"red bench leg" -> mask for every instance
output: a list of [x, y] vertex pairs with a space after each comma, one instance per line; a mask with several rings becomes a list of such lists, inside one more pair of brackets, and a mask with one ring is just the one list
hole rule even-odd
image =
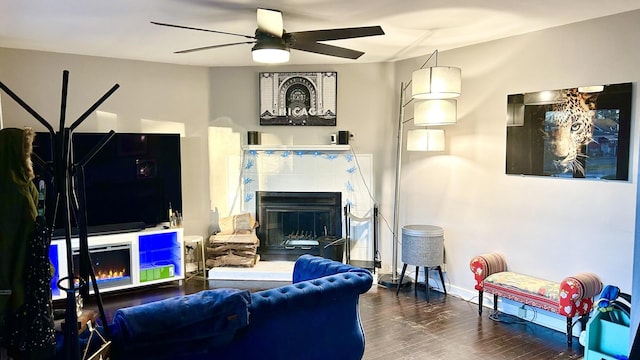
[[[479, 289], [478, 304], [478, 314], [482, 316], [483, 300], [483, 291]], [[494, 312], [498, 312], [498, 295], [494, 294], [493, 295], [493, 306]]]

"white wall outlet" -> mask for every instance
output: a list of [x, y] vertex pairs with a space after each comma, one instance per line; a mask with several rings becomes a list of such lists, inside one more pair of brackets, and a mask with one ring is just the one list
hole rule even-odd
[[523, 304], [522, 306], [518, 308], [518, 316], [521, 318], [526, 319], [527, 317], [527, 310], [525, 306]]
[[441, 271], [443, 272], [447, 272], [447, 264], [445, 263], [441, 265]]

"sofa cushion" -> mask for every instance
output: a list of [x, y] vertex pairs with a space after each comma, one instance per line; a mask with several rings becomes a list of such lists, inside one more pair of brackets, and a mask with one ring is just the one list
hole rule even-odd
[[508, 271], [493, 274], [487, 277], [484, 281], [486, 286], [487, 283], [497, 285], [514, 290], [537, 296], [541, 296], [551, 300], [558, 301], [559, 299], [559, 283], [530, 276]]
[[116, 353], [123, 359], [151, 358], [156, 359], [172, 359], [190, 354], [195, 355], [206, 352], [210, 348], [224, 345], [230, 343], [237, 330], [248, 325], [248, 306], [252, 300], [249, 290], [225, 289], [206, 290], [190, 295], [175, 297], [150, 303], [117, 310], [110, 328]]

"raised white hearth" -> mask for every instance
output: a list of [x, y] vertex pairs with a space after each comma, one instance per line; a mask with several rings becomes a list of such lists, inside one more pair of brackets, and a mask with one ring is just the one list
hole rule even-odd
[[253, 267], [215, 267], [209, 270], [208, 277], [209, 280], [221, 280], [228, 281], [232, 280], [255, 281], [276, 281], [291, 282], [293, 272], [294, 262], [290, 261], [260, 261]]

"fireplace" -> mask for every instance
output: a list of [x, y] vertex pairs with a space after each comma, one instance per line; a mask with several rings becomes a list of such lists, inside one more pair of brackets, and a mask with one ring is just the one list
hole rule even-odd
[[340, 192], [278, 192], [256, 191], [256, 217], [259, 223], [256, 233], [260, 241], [258, 250], [261, 260], [281, 260], [294, 261], [302, 254], [320, 255], [319, 243], [326, 243], [326, 237], [337, 239], [342, 237], [341, 207], [342, 197]]
[[[130, 244], [114, 244], [114, 245], [95, 247], [90, 247], [89, 250], [93, 269], [97, 283], [100, 289], [132, 284], [131, 271], [131, 248]], [[74, 272], [77, 277], [79, 273], [79, 250], [74, 248], [73, 255]], [[91, 279], [86, 279], [89, 284]]]

